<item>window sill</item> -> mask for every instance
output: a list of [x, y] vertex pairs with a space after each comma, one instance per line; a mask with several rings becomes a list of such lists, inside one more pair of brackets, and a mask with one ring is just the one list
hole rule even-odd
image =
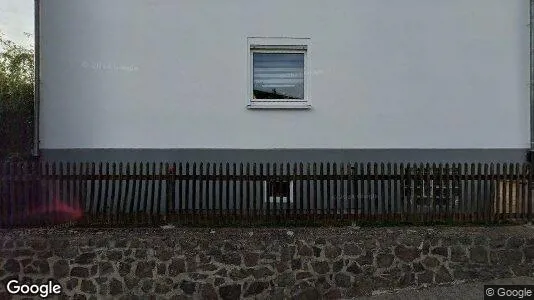
[[283, 102], [259, 102], [261, 103], [255, 102], [257, 103], [251, 103], [247, 105], [248, 110], [249, 109], [311, 109], [311, 105], [309, 103], [305, 102], [300, 102], [302, 103], [296, 102], [285, 103]]

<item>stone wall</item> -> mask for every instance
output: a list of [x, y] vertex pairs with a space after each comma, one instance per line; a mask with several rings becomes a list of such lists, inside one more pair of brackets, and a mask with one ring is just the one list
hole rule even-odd
[[425, 285], [452, 284], [462, 281], [481, 280], [518, 276], [534, 276], [534, 228], [526, 226], [508, 227], [460, 227], [360, 228], [356, 227], [267, 229], [252, 228], [232, 229], [151, 228], [141, 229], [43, 229], [0, 231], [0, 299], [9, 298], [4, 285], [13, 278], [29, 283], [40, 283], [52, 278], [64, 288], [61, 298], [88, 299], [137, 299], [152, 296], [156, 299], [237, 299], [241, 298], [274, 299], [320, 299], [350, 298], [381, 291]]

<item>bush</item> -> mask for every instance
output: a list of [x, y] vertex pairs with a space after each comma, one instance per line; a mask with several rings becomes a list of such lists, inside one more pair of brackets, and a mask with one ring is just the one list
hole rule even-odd
[[24, 159], [30, 157], [33, 143], [34, 127], [34, 53], [33, 49], [28, 49], [18, 45], [7, 39], [0, 33], [0, 141], [0, 160], [10, 159]]

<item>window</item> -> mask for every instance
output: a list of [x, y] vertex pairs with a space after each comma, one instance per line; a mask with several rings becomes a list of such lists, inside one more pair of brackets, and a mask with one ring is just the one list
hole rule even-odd
[[250, 75], [249, 73], [248, 108], [309, 108], [308, 81], [307, 75], [308, 63], [308, 39], [275, 38], [253, 38], [249, 40], [249, 48], [250, 54], [249, 63]]

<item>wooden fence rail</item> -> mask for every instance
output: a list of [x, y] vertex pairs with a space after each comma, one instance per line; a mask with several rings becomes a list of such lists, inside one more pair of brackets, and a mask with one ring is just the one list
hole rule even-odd
[[440, 222], [459, 223], [475, 222], [532, 221], [533, 216], [532, 177], [532, 164], [454, 164], [340, 163], [170, 163], [113, 163], [12, 162], [0, 164], [0, 227], [43, 225], [72, 222], [88, 225], [143, 225], [167, 222], [183, 224], [255, 224], [259, 223], [280, 224], [293, 223], [310, 224], [345, 222], [430, 223]]

